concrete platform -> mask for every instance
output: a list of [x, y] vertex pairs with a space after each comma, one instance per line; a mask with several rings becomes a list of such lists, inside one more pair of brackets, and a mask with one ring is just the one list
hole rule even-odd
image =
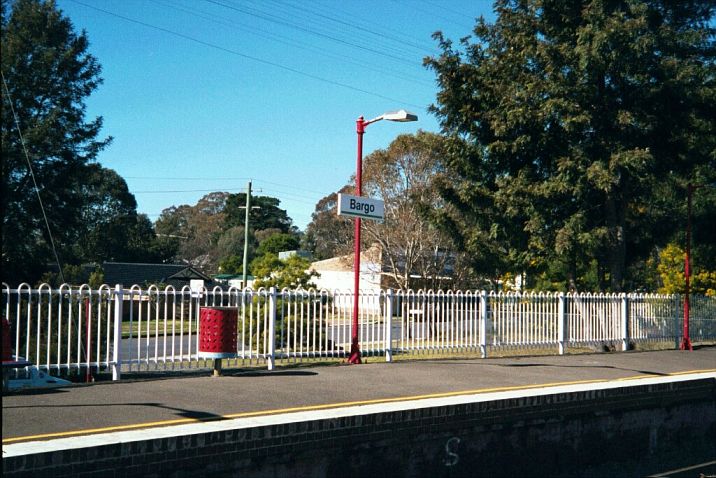
[[[556, 357], [532, 357], [507, 359], [427, 361], [305, 368], [270, 372], [239, 373], [218, 378], [197, 377], [101, 383], [47, 392], [8, 396], [3, 399], [3, 464], [16, 466], [16, 476], [28, 476], [46, 461], [64, 463], [67, 477], [78, 471], [78, 464], [64, 461], [68, 454], [86, 453], [80, 463], [114, 449], [111, 459], [137, 476], [151, 476], [170, 455], [178, 459], [178, 449], [207, 461], [201, 451], [213, 442], [216, 457], [230, 449], [234, 468], [255, 476], [276, 475], [301, 467], [307, 472], [320, 475], [338, 465], [310, 451], [316, 448], [359, 458], [354, 445], [373, 453], [354, 462], [354, 473], [377, 472], [378, 455], [407, 471], [395, 476], [420, 476], [424, 469], [440, 476], [474, 476], [474, 457], [480, 454], [483, 471], [495, 470], [496, 463], [489, 464], [483, 448], [501, 436], [517, 442], [502, 450], [502, 459], [510, 461], [510, 449], [522, 456], [539, 444], [554, 467], [579, 457], [576, 443], [607, 443], [609, 436], [623, 434], [623, 447], [634, 447], [634, 451], [657, 456], [671, 436], [684, 444], [690, 428], [710, 433], [710, 441], [697, 440], [707, 448], [688, 460], [699, 460], [715, 449], [716, 423], [713, 398], [716, 375], [716, 348], [705, 348], [692, 352], [671, 351], [615, 353]], [[411, 464], [397, 459], [414, 449], [423, 449], [422, 458], [412, 457]], [[461, 467], [446, 466], [454, 454], [463, 459]], [[561, 455], [544, 443], [569, 445]], [[672, 463], [667, 460], [644, 470], [658, 471]], [[400, 443], [410, 444], [403, 450], [389, 437], [397, 433]], [[262, 444], [245, 449], [252, 436]], [[176, 470], [170, 463], [164, 471], [190, 469], [186, 463]], [[633, 434], [621, 433], [626, 419]], [[567, 466], [567, 476], [582, 476]], [[517, 443], [532, 435], [534, 443]], [[585, 429], [593, 436], [579, 439]], [[688, 461], [677, 466], [703, 465]], [[360, 444], [366, 440], [374, 446]]]

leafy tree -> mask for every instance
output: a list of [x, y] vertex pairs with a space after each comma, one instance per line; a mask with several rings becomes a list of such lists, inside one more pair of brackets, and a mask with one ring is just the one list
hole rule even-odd
[[[464, 288], [477, 286], [479, 282], [467, 267], [467, 256], [458, 252], [443, 231], [433, 224], [436, 210], [447, 207], [435, 190], [435, 180], [439, 177], [447, 177], [443, 164], [445, 145], [443, 138], [435, 134], [420, 131], [414, 135], [400, 135], [385, 150], [377, 150], [363, 160], [363, 194], [382, 199], [385, 205], [385, 219], [383, 223], [363, 221], [363, 249], [377, 243], [380, 247], [383, 266], [398, 288], [441, 288], [449, 286]], [[318, 202], [304, 237], [304, 246], [320, 259], [350, 254], [353, 246], [354, 228], [352, 219], [337, 215], [337, 194], [331, 194]], [[339, 192], [353, 194], [354, 187], [346, 184]]]
[[314, 278], [320, 276], [314, 271], [309, 271], [310, 263], [308, 260], [296, 255], [290, 257], [284, 260], [279, 260], [278, 257], [272, 254], [267, 254], [257, 258], [251, 264], [252, 274], [257, 278], [254, 284], [255, 288], [266, 287], [275, 287], [279, 289], [287, 288], [292, 289], [301, 288], [305, 289], [316, 286], [310, 281]]
[[82, 186], [86, 203], [81, 215], [83, 228], [82, 234], [77, 239], [75, 256], [86, 262], [120, 261], [135, 262], [163, 262], [170, 259], [174, 253], [174, 249], [164, 247], [164, 243], [157, 240], [151, 222], [146, 215], [137, 214], [135, 197], [129, 192], [126, 182], [114, 171], [95, 164], [88, 166], [88, 178]]
[[223, 274], [243, 274], [243, 256], [237, 255], [235, 254], [226, 256], [220, 261], [218, 267], [218, 271]]
[[363, 163], [364, 191], [365, 195], [383, 199], [385, 207], [385, 220], [381, 223], [374, 221], [363, 221], [367, 242], [380, 244], [384, 267], [400, 289], [419, 288], [440, 288], [446, 284], [447, 269], [454, 266], [455, 256], [448, 238], [428, 220], [428, 215], [433, 211], [444, 207], [444, 203], [436, 193], [433, 183], [434, 178], [443, 171], [444, 141], [436, 134], [420, 131], [415, 135], [400, 135], [384, 150], [378, 150], [366, 157]]
[[176, 244], [177, 250], [175, 259], [185, 261], [208, 272], [215, 271], [221, 258], [218, 251], [218, 244], [223, 232], [226, 218], [225, 209], [228, 193], [214, 192], [204, 196], [193, 206], [185, 205], [175, 206], [165, 209], [157, 220], [155, 226], [157, 235]]
[[674, 219], [682, 215], [687, 180], [713, 181], [716, 165], [713, 105], [716, 99], [714, 56], [713, 2], [628, 1], [502, 0], [496, 2], [497, 21], [492, 25], [479, 18], [474, 30], [475, 39], [462, 39], [459, 49], [437, 32], [442, 54], [425, 61], [436, 73], [440, 89], [434, 111], [448, 139], [447, 169], [458, 180], [441, 183], [441, 194], [449, 205], [440, 216], [441, 225], [475, 258], [476, 269], [542, 273], [555, 263], [562, 263], [569, 287], [581, 286], [579, 271], [595, 270], [600, 286], [621, 290], [632, 267], [670, 239], [663, 231], [678, 230]]
[[[28, 280], [38, 276], [48, 262], [54, 262], [50, 241], [33, 183], [33, 174], [43, 200], [50, 230], [63, 262], [72, 260], [72, 246], [82, 228], [82, 212], [87, 202], [82, 185], [91, 172], [87, 167], [111, 139], [99, 139], [102, 117], [86, 120], [84, 101], [101, 83], [99, 62], [88, 52], [89, 42], [84, 32], [76, 34], [70, 21], [57, 8], [54, 1], [30, 0], [16, 0], [9, 12], [3, 2], [1, 21], [0, 62], [3, 79], [2, 92], [2, 190], [0, 207], [3, 211], [2, 264], [5, 279]], [[15, 113], [27, 147], [32, 173], [29, 169], [11, 107]]]
[[244, 234], [244, 228], [240, 226], [230, 228], [224, 231], [219, 238], [217, 244], [218, 253], [220, 257], [225, 257], [234, 254], [242, 254], [243, 250]]
[[272, 254], [277, 255], [281, 252], [285, 251], [296, 250], [299, 246], [299, 240], [295, 235], [279, 233], [270, 236], [261, 242], [256, 252], [260, 256], [268, 254]]
[[[206, 195], [193, 206], [188, 205], [174, 206], [164, 210], [154, 226], [159, 237], [176, 245], [177, 251], [175, 259], [185, 261], [202, 268], [207, 272], [218, 271], [220, 265], [223, 273], [241, 273], [243, 268], [234, 269], [239, 257], [243, 263], [244, 235], [244, 219], [245, 209], [238, 209], [245, 197], [222, 192], [215, 192]], [[298, 245], [298, 237], [295, 230], [291, 225], [292, 221], [287, 215], [285, 211], [277, 208], [281, 201], [275, 198], [260, 196], [252, 199], [252, 204], [257, 203], [262, 210], [252, 210], [249, 235], [248, 260], [253, 260], [261, 243], [274, 235], [279, 234], [286, 245]], [[257, 214], [253, 211], [264, 211]]]
[[[308, 225], [303, 240], [302, 247], [310, 252], [318, 261], [342, 255], [349, 254], [352, 249], [354, 230], [353, 222], [350, 218], [337, 215], [337, 193], [333, 193], [321, 199], [316, 205], [311, 221]], [[344, 186], [339, 193], [353, 194], [354, 188], [350, 186]]]
[[[663, 249], [659, 255], [659, 263], [657, 267], [661, 282], [661, 286], [657, 292], [668, 294], [681, 294], [685, 293], [685, 276], [684, 272], [685, 260], [685, 255], [684, 250], [677, 245], [672, 243]], [[711, 271], [701, 266], [694, 266], [692, 256], [692, 264], [693, 270], [690, 277], [690, 288], [692, 293], [716, 296], [716, 270]]]
[[[296, 232], [295, 228], [292, 224], [292, 220], [287, 214], [285, 210], [279, 208], [280, 200], [276, 198], [265, 196], [251, 196], [250, 228], [255, 231], [267, 229], [277, 229], [284, 233]], [[231, 194], [227, 197], [225, 210], [227, 227], [244, 226], [245, 218], [246, 193], [239, 193], [235, 194]]]

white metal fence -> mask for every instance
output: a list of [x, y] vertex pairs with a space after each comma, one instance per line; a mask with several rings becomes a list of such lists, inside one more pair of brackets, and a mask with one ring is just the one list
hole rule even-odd
[[[15, 352], [51, 373], [85, 373], [89, 371], [110, 371], [117, 380], [123, 371], [164, 370], [212, 365], [199, 356], [198, 345], [200, 308], [210, 305], [238, 308], [237, 358], [227, 360], [229, 366], [264, 363], [270, 370], [278, 363], [289, 363], [314, 357], [346, 357], [350, 351], [353, 292], [304, 290], [203, 289], [199, 292], [184, 288], [102, 286], [95, 290], [86, 285], [77, 288], [64, 285], [55, 290], [46, 284], [34, 289], [25, 283], [14, 289], [2, 284], [2, 315], [10, 321]], [[486, 357], [490, 352], [509, 348], [552, 349], [562, 355], [571, 348], [605, 344], [624, 351], [630, 342], [679, 340], [682, 329], [682, 299], [678, 296], [645, 294], [490, 293], [483, 291], [377, 291], [361, 291], [359, 325], [360, 346], [363, 356], [384, 356], [389, 362], [395, 354], [456, 354], [474, 352]], [[693, 296], [689, 330], [693, 341], [716, 340], [716, 298]]]

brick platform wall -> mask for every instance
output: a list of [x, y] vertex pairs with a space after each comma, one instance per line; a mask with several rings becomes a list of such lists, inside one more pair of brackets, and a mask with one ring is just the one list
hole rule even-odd
[[248, 428], [3, 458], [3, 477], [171, 477], [182, 478], [290, 476], [298, 477], [377, 476], [477, 477], [482, 476], [641, 476], [716, 458], [716, 380], [690, 381], [519, 398]]

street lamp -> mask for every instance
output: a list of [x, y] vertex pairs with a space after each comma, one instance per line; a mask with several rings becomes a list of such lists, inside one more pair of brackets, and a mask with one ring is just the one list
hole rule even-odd
[[690, 260], [691, 236], [692, 197], [694, 191], [700, 188], [709, 186], [712, 187], [716, 186], [716, 183], [710, 184], [696, 184], [688, 183], [687, 188], [687, 220], [686, 241], [685, 266], [684, 272], [685, 276], [685, 289], [684, 312], [683, 337], [680, 346], [680, 350], [688, 350], [692, 351], [693, 349], [689, 334], [690, 297]]
[[[361, 357], [359, 343], [358, 323], [359, 305], [360, 250], [361, 234], [361, 217], [355, 217], [354, 240], [354, 285], [352, 335], [351, 349], [348, 363], [355, 364], [361, 363]], [[384, 120], [399, 122], [408, 122], [417, 121], [417, 115], [410, 113], [405, 110], [397, 110], [399, 111], [387, 112], [373, 119], [367, 121], [361, 116], [356, 120], [357, 142], [356, 191], [355, 189], [355, 196], [362, 196], [362, 157], [363, 135], [367, 126], [372, 123]]]

